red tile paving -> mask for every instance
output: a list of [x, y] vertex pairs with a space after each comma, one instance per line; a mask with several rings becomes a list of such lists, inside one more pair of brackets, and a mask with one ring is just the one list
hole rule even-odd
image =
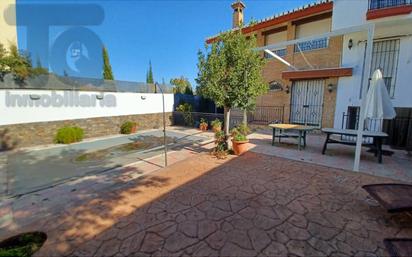
[[[97, 192], [92, 200], [65, 208], [57, 215], [46, 216], [38, 222], [15, 228], [7, 227], [1, 231], [1, 237], [13, 233], [35, 229], [45, 231], [49, 239], [36, 256], [267, 256], [387, 256], [382, 240], [386, 237], [412, 237], [412, 218], [403, 214], [389, 215], [360, 188], [362, 184], [388, 182], [389, 179], [351, 172], [249, 152], [240, 157], [231, 157], [226, 160], [217, 160], [206, 154], [199, 154], [142, 178], [120, 183], [115, 187]], [[95, 180], [94, 187], [100, 188]]]

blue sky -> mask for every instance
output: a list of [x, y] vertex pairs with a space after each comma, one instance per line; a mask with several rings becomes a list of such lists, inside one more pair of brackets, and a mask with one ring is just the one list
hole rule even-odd
[[[195, 1], [187, 0], [175, 1], [171, 0], [163, 1], [117, 0], [119, 1], [64, 1], [64, 3], [91, 3], [101, 7], [103, 16], [101, 24], [86, 27], [96, 34], [101, 41], [108, 49], [113, 70], [116, 79], [132, 81], [145, 81], [149, 59], [152, 63], [155, 80], [161, 82], [163, 78], [169, 83], [170, 78], [177, 77], [182, 75], [189, 78], [193, 84], [197, 73], [197, 53], [199, 49], [204, 49], [204, 39], [223, 30], [230, 29], [231, 25], [232, 11], [230, 5], [233, 1], [220, 0], [210, 1]], [[312, 2], [313, 0], [251, 0], [243, 2], [246, 4], [245, 17], [246, 24], [251, 18], [259, 19]], [[52, 3], [61, 3], [62, 1], [17, 0], [17, 23], [21, 24], [26, 17], [35, 18], [36, 22], [40, 22], [52, 15], [50, 10], [39, 15], [33, 12], [22, 12], [19, 6], [33, 3], [46, 5]], [[54, 41], [71, 26], [51, 26], [49, 44], [53, 45]], [[18, 26], [19, 47], [24, 50], [27, 46], [27, 28], [23, 26]], [[62, 15], [71, 16], [75, 21], [79, 15], [68, 11]], [[36, 55], [43, 63], [47, 61], [40, 55]], [[59, 18], [59, 14], [54, 13]]]

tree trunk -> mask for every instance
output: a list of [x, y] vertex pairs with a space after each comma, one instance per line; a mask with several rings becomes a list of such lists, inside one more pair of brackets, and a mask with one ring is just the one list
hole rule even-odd
[[226, 141], [227, 146], [229, 146], [229, 139], [230, 121], [230, 115], [231, 109], [227, 107], [224, 107], [224, 130]]
[[246, 127], [247, 125], [247, 110], [243, 110], [243, 122]]

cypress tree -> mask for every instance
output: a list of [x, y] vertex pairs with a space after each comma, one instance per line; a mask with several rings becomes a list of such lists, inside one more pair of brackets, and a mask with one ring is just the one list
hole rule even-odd
[[149, 69], [147, 73], [146, 79], [146, 83], [148, 84], [152, 84], [154, 83], [154, 79], [152, 69], [151, 61], [149, 61]]
[[114, 78], [111, 65], [110, 64], [108, 52], [106, 48], [104, 46], [103, 48], [103, 79], [108, 80], [114, 80]]

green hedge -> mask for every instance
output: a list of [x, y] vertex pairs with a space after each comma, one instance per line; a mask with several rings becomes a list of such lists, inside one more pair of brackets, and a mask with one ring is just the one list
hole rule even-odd
[[82, 140], [84, 136], [84, 131], [82, 128], [74, 126], [75, 127], [64, 127], [59, 129], [55, 137], [55, 143], [66, 144], [68, 144], [82, 141]]
[[122, 134], [130, 134], [135, 132], [136, 131], [132, 131], [135, 126], [137, 126], [137, 122], [127, 121], [125, 122], [121, 125], [120, 132]]

